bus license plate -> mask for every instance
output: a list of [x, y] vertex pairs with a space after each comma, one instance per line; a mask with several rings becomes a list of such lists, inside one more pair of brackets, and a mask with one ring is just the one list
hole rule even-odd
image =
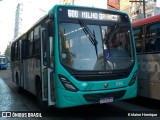
[[100, 104], [113, 102], [113, 97], [109, 97], [107, 98], [100, 98]]

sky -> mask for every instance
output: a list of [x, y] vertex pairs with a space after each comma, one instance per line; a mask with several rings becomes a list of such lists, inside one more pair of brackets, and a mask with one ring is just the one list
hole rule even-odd
[[[15, 7], [15, 2], [13, 2], [9, 5], [6, 5], [6, 2], [9, 0], [4, 0], [6, 1], [0, 1], [0, 52], [3, 53], [8, 43], [8, 42], [12, 40], [12, 36], [13, 36], [11, 31], [13, 27], [13, 22], [11, 21], [14, 21], [14, 15], [13, 11], [15, 11], [14, 8], [15, 10], [14, 5]], [[8, 9], [9, 8], [11, 9]]]

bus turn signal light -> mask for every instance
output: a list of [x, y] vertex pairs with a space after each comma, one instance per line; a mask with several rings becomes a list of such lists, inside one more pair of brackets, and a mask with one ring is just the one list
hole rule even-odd
[[58, 75], [61, 82], [65, 88], [67, 90], [75, 92], [79, 90], [78, 89], [64, 76], [59, 74], [60, 75]]
[[137, 76], [137, 72], [135, 72], [131, 80], [128, 85], [131, 86], [135, 83]]

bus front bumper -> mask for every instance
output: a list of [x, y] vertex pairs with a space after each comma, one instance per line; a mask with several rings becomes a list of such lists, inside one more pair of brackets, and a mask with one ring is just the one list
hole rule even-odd
[[110, 90], [93, 91], [82, 91], [72, 92], [64, 89], [58, 88], [57, 89], [57, 94], [56, 107], [61, 108], [77, 106], [83, 105], [96, 104], [100, 103], [100, 99], [111, 98], [112, 96], [113, 100], [114, 101], [119, 100], [132, 98], [136, 97], [137, 93], [137, 86], [135, 83], [134, 85], [125, 87], [125, 88], [114, 89]]

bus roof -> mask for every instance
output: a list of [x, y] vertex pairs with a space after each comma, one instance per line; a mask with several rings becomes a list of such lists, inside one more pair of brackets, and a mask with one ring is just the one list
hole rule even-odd
[[160, 14], [155, 16], [150, 17], [140, 20], [136, 21], [132, 23], [132, 26], [135, 27], [143, 25], [154, 22], [159, 21], [160, 21]]

